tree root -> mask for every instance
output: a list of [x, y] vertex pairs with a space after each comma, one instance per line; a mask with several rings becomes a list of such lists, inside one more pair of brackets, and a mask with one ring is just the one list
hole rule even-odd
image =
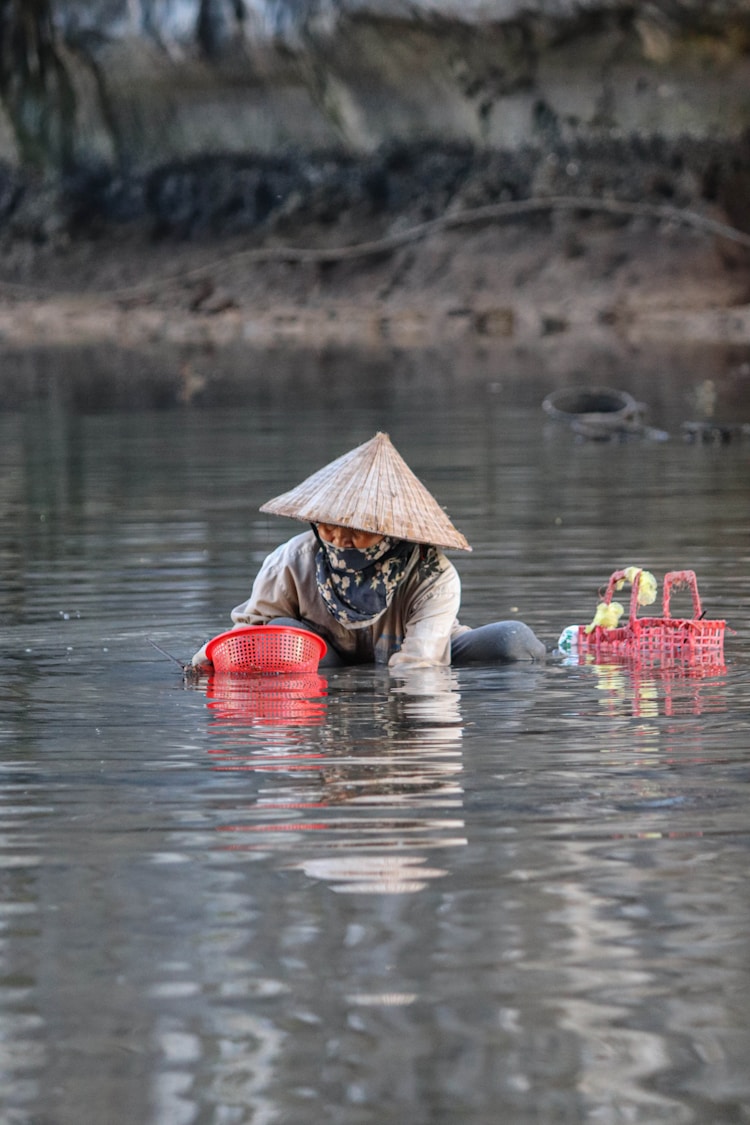
[[[750, 250], [750, 234], [693, 211], [665, 205], [573, 196], [551, 196], [511, 201], [452, 212], [384, 237], [339, 247], [316, 248], [281, 246], [257, 247], [238, 251], [192, 269], [180, 271], [133, 285], [99, 289], [92, 296], [104, 300], [133, 298], [148, 295], [169, 285], [179, 285], [201, 278], [208, 272], [215, 274], [239, 264], [251, 263], [334, 264], [394, 252], [402, 247], [422, 240], [434, 233], [478, 224], [499, 222], [539, 213], [573, 211], [646, 218], [673, 225], [691, 228], [726, 240]], [[45, 288], [0, 281], [0, 290], [9, 293], [43, 295], [57, 292]]]

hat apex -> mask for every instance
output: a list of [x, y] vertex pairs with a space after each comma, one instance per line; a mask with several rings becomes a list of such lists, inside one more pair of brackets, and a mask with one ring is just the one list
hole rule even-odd
[[445, 512], [395, 449], [386, 433], [378, 432], [373, 438], [331, 462], [293, 488], [262, 505], [259, 510], [308, 522], [335, 524], [424, 544], [470, 551], [468, 541], [453, 525]]

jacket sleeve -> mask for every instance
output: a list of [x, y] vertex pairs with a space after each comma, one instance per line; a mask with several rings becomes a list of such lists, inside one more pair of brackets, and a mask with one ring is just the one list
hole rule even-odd
[[400, 649], [391, 656], [388, 662], [389, 669], [393, 670], [451, 664], [451, 638], [460, 604], [461, 588], [459, 576], [452, 564], [448, 564], [445, 568], [418, 588], [405, 617], [405, 635]]
[[231, 617], [235, 626], [264, 624], [277, 617], [299, 617], [299, 598], [294, 575], [284, 559], [284, 545], [267, 557], [257, 575], [249, 598], [231, 611]]
[[[299, 600], [296, 583], [286, 555], [287, 544], [283, 544], [266, 558], [253, 584], [250, 597], [231, 611], [233, 627], [265, 624], [275, 617], [299, 617]], [[201, 669], [210, 669], [211, 665], [206, 654], [206, 643], [192, 657], [192, 666]]]

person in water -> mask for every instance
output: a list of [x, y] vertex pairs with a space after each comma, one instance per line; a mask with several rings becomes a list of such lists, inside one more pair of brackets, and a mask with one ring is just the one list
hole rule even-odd
[[[378, 435], [332, 462], [289, 491], [265, 503], [259, 510], [308, 522], [312, 527], [275, 549], [262, 564], [248, 599], [230, 612], [234, 626], [282, 624], [309, 629], [322, 637], [329, 647], [320, 667], [366, 664], [386, 665], [394, 672], [401, 668], [544, 660], [546, 648], [529, 627], [520, 621], [499, 621], [471, 629], [457, 620], [461, 594], [460, 577], [442, 549], [472, 550], [468, 543], [395, 449], [386, 433]], [[204, 646], [191, 659], [196, 671], [211, 671]]]

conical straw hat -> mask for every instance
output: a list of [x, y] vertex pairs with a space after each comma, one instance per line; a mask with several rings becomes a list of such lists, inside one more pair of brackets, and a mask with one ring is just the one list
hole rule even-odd
[[333, 461], [290, 490], [262, 505], [260, 510], [309, 522], [333, 524], [391, 536], [413, 542], [471, 551], [468, 541], [453, 525], [443, 510], [397, 452], [387, 434], [379, 432], [370, 440]]

